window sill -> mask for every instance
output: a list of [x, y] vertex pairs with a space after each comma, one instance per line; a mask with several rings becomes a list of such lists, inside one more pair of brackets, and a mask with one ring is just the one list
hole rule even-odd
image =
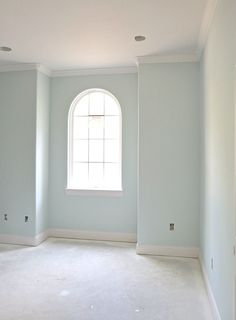
[[122, 197], [123, 195], [123, 191], [121, 190], [91, 190], [87, 189], [87, 190], [82, 189], [78, 189], [66, 188], [66, 194], [69, 195], [89, 196], [96, 196], [113, 197]]

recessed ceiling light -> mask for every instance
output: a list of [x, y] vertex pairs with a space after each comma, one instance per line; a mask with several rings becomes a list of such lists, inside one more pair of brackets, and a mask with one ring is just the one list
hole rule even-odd
[[7, 52], [13, 51], [12, 50], [10, 47], [2, 46], [0, 47], [0, 51]]
[[146, 37], [141, 35], [137, 35], [136, 37], [135, 35], [135, 41], [139, 41], [137, 42], [142, 41], [143, 41], [147, 38]]

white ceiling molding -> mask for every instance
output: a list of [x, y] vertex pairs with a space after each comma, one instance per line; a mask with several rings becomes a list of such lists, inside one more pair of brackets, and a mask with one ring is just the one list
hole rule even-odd
[[51, 71], [46, 67], [42, 65], [34, 63], [21, 63], [19, 64], [14, 64], [4, 65], [0, 65], [0, 72], [10, 72], [25, 71], [29, 71], [36, 70], [48, 76], [51, 76]]
[[124, 74], [137, 73], [138, 71], [136, 66], [129, 66], [125, 67], [120, 67], [100, 68], [77, 69], [73, 70], [55, 70], [51, 72], [51, 76], [54, 77], [64, 77], [73, 76], [92, 75], [100, 75], [119, 74]]
[[42, 73], [48, 76], [48, 78], [49, 76], [50, 78], [52, 73], [50, 69], [43, 65], [39, 64], [37, 66], [37, 70]]
[[191, 62], [195, 62], [199, 61], [198, 55], [196, 54], [187, 54], [185, 55], [177, 55], [157, 56], [159, 55], [141, 56], [137, 57], [137, 64], [143, 64], [162, 63], [176, 63]]
[[215, 14], [218, 1], [219, 0], [208, 0], [206, 4], [205, 10], [202, 21], [199, 35], [198, 44], [198, 54], [200, 60], [200, 58], [203, 50], [204, 50], [208, 37], [210, 30], [214, 17]]
[[23, 63], [22, 64], [0, 65], [0, 72], [28, 71], [35, 70], [36, 70], [50, 77], [67, 77], [72, 76], [91, 75], [95, 75], [124, 74], [128, 74], [137, 73], [138, 71], [136, 66], [121, 67], [99, 68], [80, 69], [70, 70], [55, 70], [53, 71], [46, 67], [40, 64], [32, 63], [33, 64]]

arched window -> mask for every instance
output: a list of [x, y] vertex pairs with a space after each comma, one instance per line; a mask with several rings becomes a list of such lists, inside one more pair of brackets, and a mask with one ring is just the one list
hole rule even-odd
[[72, 103], [69, 111], [68, 120], [68, 176], [67, 189], [92, 190], [122, 190], [122, 158], [121, 154], [122, 138], [122, 120], [121, 109], [118, 100], [110, 93], [102, 89], [89, 89], [78, 95]]

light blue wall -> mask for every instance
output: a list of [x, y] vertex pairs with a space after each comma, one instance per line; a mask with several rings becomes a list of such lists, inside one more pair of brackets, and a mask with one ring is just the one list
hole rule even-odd
[[[123, 232], [128, 233], [136, 233], [137, 213], [137, 122], [137, 74], [120, 74], [115, 75], [108, 75], [80, 76], [56, 78], [52, 78], [51, 97], [51, 114], [50, 133], [51, 137], [50, 146], [50, 226], [53, 228], [73, 229], [93, 231]], [[65, 191], [67, 178], [67, 118], [69, 109], [72, 102], [75, 97], [84, 90], [90, 88], [101, 88], [110, 91], [119, 101], [121, 106], [123, 119], [123, 187], [124, 191], [122, 197], [83, 196], [67, 195]]]
[[[200, 173], [199, 160], [199, 63], [170, 63], [168, 64], [140, 64], [139, 69], [139, 178], [138, 221], [138, 243], [148, 245], [185, 246], [198, 246], [199, 242], [199, 177]], [[169, 223], [175, 223], [175, 232], [169, 232]]]
[[[234, 200], [235, 196], [234, 185], [234, 134], [234, 76], [235, 54], [234, 48], [236, 41], [235, 35], [236, 9], [236, 5], [235, 0], [218, 0], [218, 4], [214, 20], [204, 54], [201, 61], [201, 72], [203, 96], [202, 124], [203, 122], [202, 147], [203, 151], [202, 156], [202, 183], [201, 226], [201, 248], [203, 260], [221, 316], [222, 320], [233, 320], [234, 290], [234, 263], [233, 250], [235, 230], [235, 213]], [[214, 258], [214, 269], [211, 271], [211, 258]]]
[[[0, 234], [9, 234], [25, 236], [33, 236], [41, 232], [47, 228], [48, 212], [48, 165], [49, 143], [49, 88], [50, 80], [44, 75], [36, 71], [12, 72], [8, 72], [0, 73], [0, 216]], [[4, 222], [2, 217], [5, 212], [8, 216], [8, 221]], [[29, 222], [25, 223], [24, 219], [26, 215], [29, 217]]]
[[[35, 149], [36, 133], [35, 129], [36, 121], [36, 71], [26, 71], [24, 72], [8, 72], [0, 73], [0, 217], [1, 221], [0, 226], [0, 234], [27, 235], [35, 235]], [[8, 221], [3, 223], [3, 213], [8, 214]], [[25, 214], [29, 216], [29, 222], [25, 224], [24, 219]]]
[[44, 231], [48, 228], [48, 206], [49, 178], [48, 180], [49, 174], [49, 122], [50, 100], [50, 79], [45, 75], [39, 72], [37, 74], [37, 103], [36, 126], [36, 235]]

